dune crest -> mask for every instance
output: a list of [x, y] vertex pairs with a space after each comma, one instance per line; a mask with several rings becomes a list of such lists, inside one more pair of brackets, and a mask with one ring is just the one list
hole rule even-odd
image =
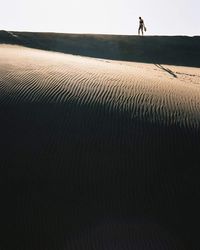
[[200, 69], [167, 65], [126, 62], [89, 58], [27, 48], [14, 45], [0, 45], [0, 109], [1, 124], [0, 136], [1, 140], [0, 191], [1, 202], [0, 225], [0, 248], [7, 250], [17, 249], [32, 250], [63, 250], [118, 249], [182, 250], [200, 249], [198, 228], [200, 222], [199, 207], [200, 117]]
[[[2, 103], [8, 101], [12, 103], [25, 102], [41, 102], [64, 103], [71, 99], [75, 101], [80, 105], [92, 105], [96, 103], [103, 105], [109, 109], [118, 110], [124, 112], [129, 111], [132, 115], [142, 118], [145, 113], [145, 119], [157, 119], [161, 122], [173, 123], [174, 122], [198, 124], [199, 120], [199, 104], [200, 94], [199, 90], [200, 86], [200, 73], [198, 68], [192, 68], [173, 66], [162, 66], [162, 68], [157, 65], [137, 63], [116, 62], [100, 59], [94, 59], [83, 57], [53, 53], [36, 50], [16, 46], [1, 46], [1, 54], [2, 60], [1, 71], [2, 87], [10, 95], [1, 98]], [[168, 67], [172, 69], [174, 74], [167, 72]]]
[[200, 58], [200, 36], [189, 37], [187, 36], [146, 36], [142, 37], [133, 35], [114, 35], [92, 34], [80, 34], [37, 32], [30, 32], [0, 31], [0, 43], [14, 44], [38, 49], [54, 51], [70, 54], [86, 56], [97, 58], [103, 58], [117, 60], [162, 64], [179, 65], [183, 66], [200, 67], [199, 56]]

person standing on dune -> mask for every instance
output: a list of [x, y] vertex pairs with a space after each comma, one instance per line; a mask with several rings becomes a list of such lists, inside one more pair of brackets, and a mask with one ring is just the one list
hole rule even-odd
[[138, 35], [140, 35], [140, 30], [143, 36], [144, 35], [144, 31], [146, 31], [146, 27], [145, 26], [144, 21], [140, 16], [139, 19], [139, 24]]

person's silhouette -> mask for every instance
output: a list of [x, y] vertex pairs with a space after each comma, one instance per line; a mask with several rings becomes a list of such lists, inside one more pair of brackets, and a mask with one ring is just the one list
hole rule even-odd
[[145, 30], [146, 32], [146, 28], [144, 22], [144, 21], [140, 16], [139, 18], [139, 24], [138, 35], [140, 35], [140, 30], [143, 36], [144, 32]]

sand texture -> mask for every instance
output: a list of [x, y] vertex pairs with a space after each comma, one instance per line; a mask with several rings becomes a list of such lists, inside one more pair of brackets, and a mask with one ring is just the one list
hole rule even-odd
[[200, 183], [199, 179], [200, 155], [200, 68], [168, 65], [116, 61], [77, 56], [22, 47], [22, 46], [1, 44], [0, 49], [0, 150], [1, 154], [0, 159], [0, 249], [5, 250], [81, 250], [120, 249], [153, 250], [200, 250], [199, 232], [200, 214]]

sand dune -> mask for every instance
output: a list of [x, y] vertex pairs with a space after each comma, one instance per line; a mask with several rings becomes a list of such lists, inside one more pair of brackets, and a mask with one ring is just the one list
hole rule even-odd
[[116, 61], [76, 56], [27, 48], [14, 45], [0, 45], [0, 85], [1, 153], [0, 182], [1, 186], [0, 249], [155, 249], [199, 249], [200, 245], [198, 238], [199, 214], [199, 205], [200, 119], [200, 69], [177, 66]]
[[70, 54], [86, 56], [97, 58], [103, 58], [117, 60], [162, 64], [177, 65], [195, 67], [200, 67], [200, 36], [191, 37], [183, 36], [146, 36], [142, 37], [138, 36], [113, 35], [93, 34], [74, 34], [52, 33], [22, 32], [8, 31], [0, 31], [0, 43], [15, 44], [21, 45], [33, 48], [60, 52]]

